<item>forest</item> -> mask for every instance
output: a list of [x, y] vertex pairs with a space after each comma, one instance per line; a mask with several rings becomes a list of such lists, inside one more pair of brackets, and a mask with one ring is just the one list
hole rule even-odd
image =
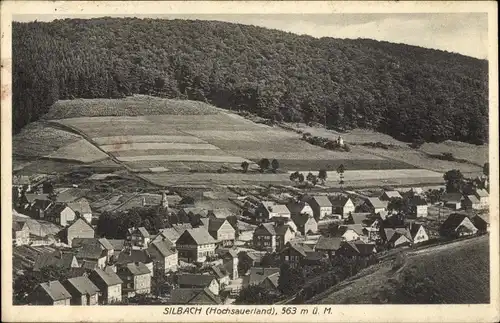
[[253, 26], [213, 21], [122, 18], [71, 19], [13, 24], [13, 132], [17, 133], [26, 124], [40, 119], [57, 99], [88, 98], [117, 98], [137, 94], [204, 101], [225, 109], [245, 111], [278, 121], [317, 122], [339, 130], [358, 128], [373, 129], [407, 142], [423, 141], [438, 142], [450, 139], [477, 144], [488, 142], [488, 62], [453, 53], [400, 44], [363, 39], [316, 38]]

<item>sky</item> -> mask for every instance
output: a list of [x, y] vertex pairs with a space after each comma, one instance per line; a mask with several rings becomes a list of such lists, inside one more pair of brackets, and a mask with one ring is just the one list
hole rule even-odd
[[[301, 35], [306, 34], [314, 37], [355, 38], [367, 38], [443, 50], [483, 59], [487, 59], [488, 47], [488, 17], [486, 13], [407, 13], [382, 14], [378, 13], [362, 14], [352, 14], [339, 13], [335, 14], [183, 14], [135, 16], [141, 18], [186, 19], [215, 20], [252, 25], [281, 30]], [[50, 21], [55, 19], [72, 18], [88, 18], [99, 17], [99, 15], [73, 15], [69, 16], [53, 15], [23, 15], [12, 17], [16, 21]], [[118, 15], [115, 17], [122, 17], [126, 15]]]

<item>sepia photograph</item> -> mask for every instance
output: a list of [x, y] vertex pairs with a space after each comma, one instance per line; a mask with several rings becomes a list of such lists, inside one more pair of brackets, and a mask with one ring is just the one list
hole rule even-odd
[[[10, 156], [2, 155], [2, 200], [9, 193], [9, 204], [2, 203], [2, 232], [11, 227], [8, 256], [11, 266], [2, 268], [9, 276], [11, 305], [29, 311], [45, 306], [111, 306], [118, 312], [136, 306], [160, 305], [159, 314], [217, 314], [241, 314], [250, 304], [261, 321], [269, 314], [289, 322], [294, 314], [316, 314], [305, 305], [461, 305], [487, 305], [497, 300], [497, 249], [489, 249], [498, 234], [498, 124], [498, 105], [492, 107], [492, 66], [497, 69], [497, 43], [492, 44], [492, 13], [496, 27], [496, 6], [486, 6], [484, 10], [380, 12], [272, 12], [265, 14], [224, 11], [181, 13], [166, 9], [160, 13], [120, 12], [116, 3], [114, 11], [47, 10], [12, 13], [10, 27], [11, 41], [9, 120], [2, 118], [2, 146], [9, 135]], [[4, 158], [10, 158], [11, 168], [5, 171]], [[2, 85], [6, 65], [2, 51]], [[4, 171], [12, 174], [4, 184]], [[319, 311], [327, 315], [337, 307]]]

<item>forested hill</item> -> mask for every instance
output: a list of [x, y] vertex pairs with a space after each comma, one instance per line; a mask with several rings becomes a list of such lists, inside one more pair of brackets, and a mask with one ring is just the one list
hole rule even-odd
[[16, 132], [27, 123], [38, 119], [56, 99], [120, 97], [135, 94], [149, 94], [173, 98], [204, 100], [223, 108], [245, 110], [278, 120], [316, 122], [323, 123], [326, 111], [326, 121], [330, 127], [349, 128], [358, 127], [375, 129], [403, 140], [439, 141], [449, 139], [478, 143], [487, 141], [488, 126], [487, 61], [450, 53], [411, 46], [370, 40], [345, 40], [329, 38], [320, 39], [252, 26], [210, 21], [160, 20], [127, 18], [104, 18], [90, 20], [68, 19], [45, 23], [13, 23], [13, 127]]

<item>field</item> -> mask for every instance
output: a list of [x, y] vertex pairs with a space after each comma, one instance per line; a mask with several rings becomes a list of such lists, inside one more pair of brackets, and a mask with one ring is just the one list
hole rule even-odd
[[328, 293], [319, 297], [314, 303], [325, 304], [368, 304], [373, 302], [372, 297], [377, 295], [382, 290], [390, 286], [389, 280], [400, 280], [402, 272], [415, 268], [417, 273], [415, 278], [420, 279], [431, 277], [439, 293], [438, 297], [441, 303], [450, 304], [472, 304], [489, 303], [490, 296], [489, 289], [489, 250], [488, 235], [476, 238], [455, 242], [441, 246], [427, 248], [415, 251], [409, 251], [407, 261], [400, 271], [393, 272], [391, 261], [387, 260], [373, 268], [369, 268], [361, 272], [355, 277], [336, 286]]
[[74, 161], [84, 163], [89, 163], [109, 158], [109, 156], [97, 148], [86, 140], [82, 139], [68, 145], [62, 147], [47, 156], [47, 158], [59, 160]]

